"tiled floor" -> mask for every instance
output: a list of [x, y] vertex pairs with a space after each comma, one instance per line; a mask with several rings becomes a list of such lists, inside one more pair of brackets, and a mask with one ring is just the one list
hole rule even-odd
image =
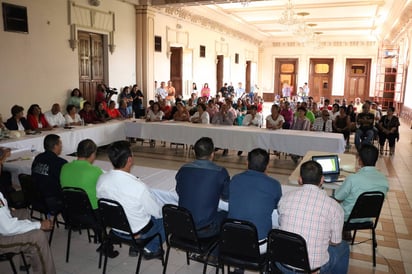
[[[387, 175], [390, 183], [390, 190], [385, 201], [377, 231], [378, 244], [377, 253], [377, 268], [372, 268], [372, 258], [371, 241], [352, 246], [351, 253], [349, 273], [412, 273], [412, 181], [412, 131], [409, 124], [401, 126], [401, 138], [396, 148], [396, 154], [392, 156], [381, 156], [377, 165], [382, 172]], [[102, 273], [97, 267], [98, 261], [97, 245], [88, 243], [86, 233], [81, 234], [73, 233], [72, 240], [70, 262], [66, 264], [65, 259], [67, 232], [64, 228], [57, 228], [52, 245], [53, 255], [58, 273]], [[140, 165], [168, 169], [177, 169], [184, 163], [192, 160], [193, 154], [182, 148], [170, 148], [169, 144], [164, 148], [159, 142], [155, 148], [151, 148], [146, 144], [136, 143], [133, 147], [135, 155], [135, 164]], [[134, 273], [137, 260], [128, 256], [128, 248], [124, 246], [117, 249], [121, 252], [118, 258], [108, 260], [108, 273]], [[272, 155], [268, 173], [276, 178], [283, 184], [287, 184], [287, 178], [295, 167], [290, 158]], [[172, 250], [167, 273], [202, 273], [202, 265], [192, 261], [190, 266], [186, 266], [184, 253]], [[219, 164], [227, 167], [231, 175], [241, 172], [246, 166], [246, 156], [238, 157], [235, 151], [231, 151], [227, 157], [222, 157], [221, 152], [217, 152], [215, 159]], [[162, 269], [160, 261], [142, 261], [141, 273], [161, 273]], [[0, 266], [0, 273], [11, 273], [8, 263], [2, 262]], [[358, 232], [357, 241], [362, 241], [370, 238], [369, 233]], [[108, 159], [102, 152], [99, 156], [100, 159]], [[214, 273], [215, 269], [208, 267], [208, 273]], [[172, 187], [165, 185], [161, 187], [168, 189]]]

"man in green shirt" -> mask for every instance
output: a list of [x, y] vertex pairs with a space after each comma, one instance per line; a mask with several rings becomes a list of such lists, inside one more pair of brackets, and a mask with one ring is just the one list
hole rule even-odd
[[102, 169], [96, 166], [92, 165], [96, 157], [97, 147], [93, 141], [89, 139], [86, 139], [81, 141], [78, 145], [77, 150], [77, 160], [65, 164], [62, 168], [60, 176], [61, 187], [75, 187], [83, 189], [87, 194], [89, 198], [93, 210], [96, 210], [98, 207], [97, 203], [96, 188], [96, 184], [99, 177], [103, 172]]
[[[78, 144], [77, 151], [77, 160], [64, 164], [61, 170], [60, 179], [61, 187], [75, 187], [83, 189], [87, 194], [97, 220], [100, 224], [100, 220], [96, 193], [96, 187], [97, 181], [101, 174], [103, 174], [103, 170], [99, 167], [93, 165], [94, 160], [96, 159], [97, 147], [95, 143], [90, 139], [85, 139]], [[109, 246], [107, 250], [108, 254], [107, 255], [111, 258], [117, 257], [118, 251], [113, 250], [113, 246]], [[101, 240], [102, 229], [97, 229], [95, 232], [99, 240]], [[100, 246], [96, 251], [100, 251]]]

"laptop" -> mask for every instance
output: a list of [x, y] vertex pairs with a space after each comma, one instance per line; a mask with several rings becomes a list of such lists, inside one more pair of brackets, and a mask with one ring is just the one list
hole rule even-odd
[[335, 182], [338, 181], [340, 173], [339, 160], [339, 159], [338, 155], [320, 155], [318, 156], [312, 156], [312, 160], [313, 160], [319, 163], [322, 167], [324, 179], [324, 182], [329, 183]]

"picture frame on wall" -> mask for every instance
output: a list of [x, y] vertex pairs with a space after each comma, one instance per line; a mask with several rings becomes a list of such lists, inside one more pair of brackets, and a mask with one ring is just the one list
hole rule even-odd
[[2, 5], [3, 22], [4, 30], [9, 32], [28, 33], [28, 24], [27, 9], [26, 7], [12, 4], [3, 2]]
[[162, 50], [162, 37], [160, 36], [155, 36], [154, 47], [155, 45], [155, 52], [161, 52]]

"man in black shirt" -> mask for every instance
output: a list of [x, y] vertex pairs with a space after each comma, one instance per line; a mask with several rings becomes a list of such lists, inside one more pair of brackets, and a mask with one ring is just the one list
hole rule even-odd
[[59, 136], [54, 134], [48, 134], [44, 140], [44, 152], [36, 156], [31, 167], [33, 182], [39, 190], [48, 208], [50, 214], [54, 216], [62, 211], [63, 206], [62, 197], [62, 192], [60, 184], [60, 173], [62, 166], [68, 162], [64, 159], [59, 157], [62, 151], [62, 143]]
[[369, 102], [365, 102], [362, 107], [362, 112], [357, 115], [357, 125], [359, 126], [356, 131], [355, 136], [355, 145], [358, 151], [360, 149], [361, 145], [365, 143], [372, 144], [372, 143], [374, 136], [374, 131], [373, 127], [374, 119], [374, 114], [370, 113], [370, 104]]

